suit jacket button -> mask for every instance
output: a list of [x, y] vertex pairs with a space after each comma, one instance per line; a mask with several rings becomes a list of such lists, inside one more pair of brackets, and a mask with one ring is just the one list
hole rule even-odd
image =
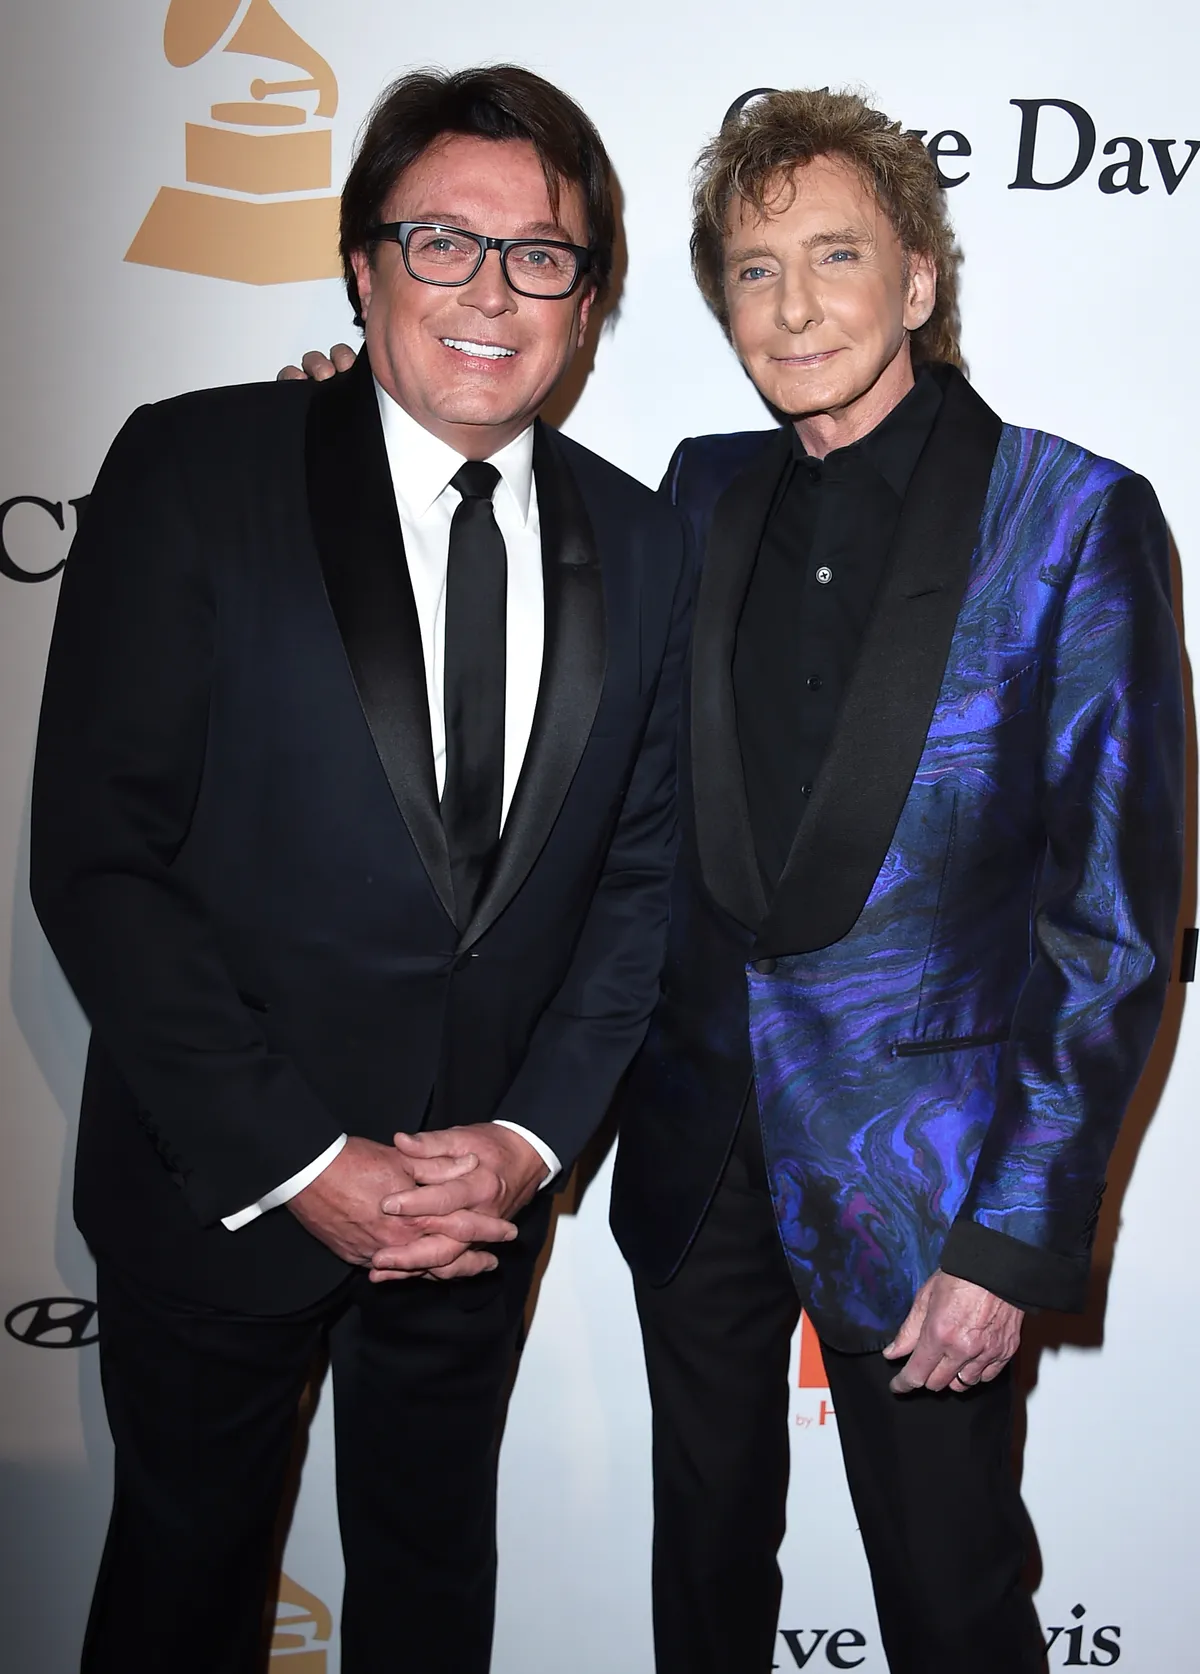
[[778, 962], [776, 958], [767, 956], [754, 961], [753, 966], [756, 973], [763, 976], [774, 974], [777, 968]]

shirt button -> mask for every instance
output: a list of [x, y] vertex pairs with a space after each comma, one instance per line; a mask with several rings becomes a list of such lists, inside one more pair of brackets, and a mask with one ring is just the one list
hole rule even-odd
[[807, 678], [806, 685], [810, 691], [819, 691], [822, 687], [822, 678], [818, 675], [813, 675]]
[[753, 962], [753, 968], [756, 973], [763, 976], [774, 974], [777, 968], [777, 959], [773, 957], [764, 957]]
[[803, 782], [800, 787], [801, 794], [806, 797], [811, 795], [813, 788], [813, 784], [810, 782]]
[[822, 566], [816, 570], [816, 579], [819, 584], [823, 585], [827, 585], [833, 580], [833, 571], [827, 566]]
[[810, 483], [819, 484], [822, 477], [822, 470], [820, 465], [813, 463], [806, 466], [806, 474]]

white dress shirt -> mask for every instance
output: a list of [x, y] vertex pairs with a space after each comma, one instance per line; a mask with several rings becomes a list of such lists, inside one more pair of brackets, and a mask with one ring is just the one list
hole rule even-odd
[[[465, 458], [420, 425], [376, 383], [376, 391], [418, 620], [425, 666], [435, 776], [439, 797], [444, 787], [446, 764], [444, 692], [445, 607], [451, 521], [461, 497], [450, 484]], [[502, 824], [506, 820], [529, 740], [540, 683], [544, 642], [544, 612], [541, 539], [533, 464], [532, 425], [488, 460], [500, 473], [493, 500], [494, 514], [507, 551], [506, 679]], [[268, 1210], [280, 1206], [313, 1182], [344, 1148], [347, 1136], [343, 1135], [309, 1165], [255, 1203], [222, 1220], [226, 1228], [234, 1232]], [[545, 1186], [561, 1171], [559, 1159], [542, 1139], [514, 1122], [500, 1122], [530, 1142], [550, 1170]]]

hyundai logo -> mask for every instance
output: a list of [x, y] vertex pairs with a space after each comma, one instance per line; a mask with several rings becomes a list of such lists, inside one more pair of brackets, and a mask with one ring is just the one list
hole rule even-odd
[[10, 1311], [5, 1321], [5, 1328], [12, 1337], [28, 1345], [46, 1348], [79, 1348], [96, 1341], [98, 1334], [93, 1328], [98, 1306], [93, 1301], [70, 1297], [36, 1299], [21, 1304]]

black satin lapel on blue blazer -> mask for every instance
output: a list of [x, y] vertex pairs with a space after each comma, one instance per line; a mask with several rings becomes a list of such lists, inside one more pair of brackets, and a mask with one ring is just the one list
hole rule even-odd
[[365, 350], [351, 369], [314, 389], [306, 429], [306, 467], [309, 513], [328, 594], [364, 714], [391, 790], [423, 865], [450, 919], [454, 917], [451, 873], [436, 787], [422, 643], [373, 380]]
[[754, 956], [798, 954], [828, 946], [846, 935], [859, 917], [885, 859], [923, 752], [968, 578], [1002, 425], [959, 372], [946, 374], [943, 402], [906, 494], [888, 564], [814, 792], [755, 946]]
[[575, 481], [558, 448], [555, 434], [539, 422], [535, 430], [534, 465], [542, 546], [545, 628], [542, 675], [528, 747], [505, 824], [494, 869], [460, 945], [465, 949], [478, 941], [511, 901], [543, 849], [588, 742], [603, 687], [606, 664], [606, 629], [602, 575], [590, 519]]
[[736, 630], [770, 507], [791, 449], [790, 431], [785, 427], [766, 439], [761, 454], [731, 482], [715, 506], [700, 580], [695, 611], [690, 674], [690, 738], [696, 839], [704, 882], [713, 899], [736, 920], [755, 930], [762, 922], [768, 906], [752, 837], [737, 726], [732, 675]]

